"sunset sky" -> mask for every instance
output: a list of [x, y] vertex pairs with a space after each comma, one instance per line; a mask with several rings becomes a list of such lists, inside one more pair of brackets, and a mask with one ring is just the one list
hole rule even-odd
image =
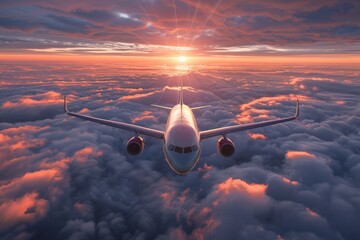
[[[79, 1], [0, 0], [0, 240], [38, 240], [47, 239], [164, 240], [240, 240], [268, 239], [273, 240], [360, 240], [360, 1], [321, 1], [227, 1], [183, 0]], [[300, 100], [300, 117], [294, 121], [227, 135], [235, 144], [234, 156], [226, 158], [220, 156], [216, 148], [217, 137], [202, 140], [201, 161], [185, 176], [176, 175], [164, 160], [162, 141], [144, 136], [145, 146], [143, 152], [135, 157], [127, 153], [126, 144], [134, 133], [70, 117], [63, 112], [63, 96], [68, 93], [69, 110], [92, 116], [129, 123], [164, 131], [169, 112], [150, 105], [157, 104], [171, 107], [178, 103], [180, 78], [184, 87], [184, 102], [191, 107], [211, 105], [207, 108], [194, 111], [199, 130], [203, 130], [292, 116], [295, 110], [296, 100]]]
[[3, 58], [14, 54], [22, 56], [26, 54], [36, 55], [43, 54], [74, 56], [92, 55], [141, 56], [169, 56], [186, 55], [190, 57], [208, 56], [266, 56], [266, 57], [299, 55], [308, 57], [316, 55], [325, 59], [342, 59], [347, 58], [359, 60], [360, 48], [360, 5], [359, 1], [342, 1], [338, 0], [322, 1], [238, 1], [215, 0], [203, 1], [164, 1], [160, 0], [108, 1], [12, 1], [3, 0], [0, 4], [0, 50]]

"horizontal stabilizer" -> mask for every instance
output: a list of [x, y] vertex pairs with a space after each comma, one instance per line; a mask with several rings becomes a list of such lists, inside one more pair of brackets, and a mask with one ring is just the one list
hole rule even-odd
[[211, 107], [211, 105], [204, 105], [206, 106], [193, 107], [190, 109], [195, 110], [206, 108]]
[[164, 109], [171, 110], [172, 108], [164, 106], [153, 104], [151, 104], [151, 106], [160, 108]]

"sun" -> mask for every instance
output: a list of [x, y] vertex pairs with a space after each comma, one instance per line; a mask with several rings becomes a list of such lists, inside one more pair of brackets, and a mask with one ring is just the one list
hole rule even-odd
[[186, 58], [187, 60], [186, 56], [182, 55], [178, 57], [178, 61], [182, 63], [186, 62]]

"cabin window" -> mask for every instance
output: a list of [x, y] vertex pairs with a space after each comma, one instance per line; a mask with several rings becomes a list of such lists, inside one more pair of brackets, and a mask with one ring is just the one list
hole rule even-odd
[[192, 152], [192, 148], [190, 145], [189, 147], [185, 147], [184, 149], [184, 153], [188, 153]]
[[183, 148], [178, 146], [175, 146], [175, 152], [182, 153], [183, 153]]
[[179, 146], [175, 146], [171, 144], [167, 147], [168, 151], [174, 151], [178, 153], [190, 153], [194, 151], [197, 151], [198, 149], [198, 147], [196, 145], [185, 147], [184, 148]]

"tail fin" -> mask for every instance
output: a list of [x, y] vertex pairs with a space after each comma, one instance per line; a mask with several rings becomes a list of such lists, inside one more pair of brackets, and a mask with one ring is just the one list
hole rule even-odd
[[184, 101], [183, 100], [183, 79], [184, 78], [180, 77], [181, 84], [180, 89], [180, 105], [183, 105]]

